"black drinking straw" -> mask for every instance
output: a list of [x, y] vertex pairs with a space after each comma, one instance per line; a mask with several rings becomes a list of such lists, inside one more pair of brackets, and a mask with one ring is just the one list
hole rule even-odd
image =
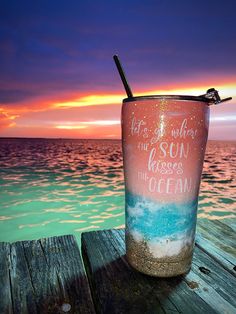
[[119, 56], [115, 55], [113, 57], [114, 60], [119, 73], [123, 84], [127, 94], [128, 98], [133, 97], [133, 94], [129, 85], [126, 78], [125, 74], [118, 57]]

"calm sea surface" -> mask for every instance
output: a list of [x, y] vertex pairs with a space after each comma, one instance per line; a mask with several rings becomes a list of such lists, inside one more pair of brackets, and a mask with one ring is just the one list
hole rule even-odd
[[[99, 229], [119, 227], [124, 226], [124, 188], [122, 163], [121, 142], [112, 140], [61, 140], [39, 139], [0, 139], [0, 241], [12, 241], [37, 238], [72, 233], [79, 237], [81, 232]], [[198, 218], [221, 219], [236, 217], [236, 142], [209, 141], [206, 154], [201, 187]]]

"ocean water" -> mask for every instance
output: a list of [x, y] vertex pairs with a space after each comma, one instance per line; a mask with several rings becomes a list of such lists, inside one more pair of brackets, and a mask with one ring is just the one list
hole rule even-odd
[[[124, 185], [122, 159], [121, 142], [117, 140], [80, 140], [58, 139], [0, 139], [0, 241], [13, 241], [73, 233], [79, 241], [81, 232], [107, 228], [118, 228], [124, 226]], [[198, 218], [221, 219], [236, 217], [236, 142], [209, 141], [206, 153], [199, 200]]]

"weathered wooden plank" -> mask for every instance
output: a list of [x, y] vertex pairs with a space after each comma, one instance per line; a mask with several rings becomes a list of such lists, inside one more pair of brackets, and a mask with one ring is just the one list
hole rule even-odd
[[223, 251], [217, 247], [211, 242], [208, 240], [204, 238], [199, 234], [197, 234], [196, 237], [196, 246], [200, 247], [201, 249], [202, 250], [212, 258], [214, 259], [233, 275], [236, 276], [236, 258], [230, 254], [227, 253]]
[[197, 226], [197, 230], [201, 235], [204, 238], [208, 240], [221, 250], [235, 257], [236, 257], [236, 234], [234, 230], [229, 226], [219, 221], [210, 220], [206, 219], [198, 219]]
[[60, 310], [61, 300], [63, 301], [63, 296], [61, 296], [59, 284], [55, 267], [50, 268], [47, 264], [45, 256], [41, 246], [40, 241], [26, 241], [22, 242], [26, 259], [35, 293], [33, 297], [37, 305], [37, 309], [39, 313], [48, 313], [46, 312], [53, 313]]
[[[59, 284], [61, 293], [64, 297], [64, 303], [68, 304], [71, 308], [71, 313], [79, 313], [83, 314], [90, 313], [95, 313], [87, 277], [84, 270], [82, 261], [75, 237], [71, 235], [72, 236], [67, 236], [57, 237], [42, 239], [40, 241], [48, 265], [50, 269], [56, 267]], [[56, 251], [53, 249], [54, 247]]]
[[[219, 291], [219, 287], [214, 288], [204, 280], [201, 278], [199, 278], [198, 274], [197, 274], [192, 271], [188, 274], [187, 274], [184, 280], [190, 285], [194, 285], [194, 289], [195, 293], [199, 295], [201, 299], [205, 301], [208, 305], [212, 307], [212, 310], [216, 313], [220, 314], [225, 313], [235, 314], [236, 310], [235, 306], [230, 303], [218, 293]], [[200, 310], [199, 313], [203, 313]]]
[[79, 250], [75, 238], [72, 236], [62, 236], [60, 237], [56, 237], [43, 239], [36, 241], [24, 241], [23, 244], [28, 266], [35, 292], [35, 298], [39, 314], [40, 313], [61, 313], [65, 312], [72, 313], [94, 313], [94, 309], [92, 299], [90, 294], [89, 287], [82, 264]]
[[8, 243], [0, 243], [0, 313], [10, 314], [14, 313], [12, 311], [11, 289], [11, 285], [9, 273], [9, 266], [10, 260], [9, 262], [10, 252], [10, 244]]
[[95, 313], [94, 307], [87, 278], [83, 266], [78, 246], [74, 236], [69, 235], [38, 240], [17, 242], [12, 244], [0, 243], [0, 313], [34, 314], [35, 313], [70, 313], [91, 314]]
[[236, 282], [235, 277], [231, 274], [225, 269], [219, 265], [217, 261], [196, 246], [194, 252], [194, 256], [192, 265], [190, 273], [185, 276], [185, 280], [197, 282], [195, 283], [199, 286], [195, 289], [195, 293], [196, 293], [217, 312], [222, 313], [236, 313], [236, 293], [235, 286]]
[[10, 264], [9, 268], [10, 270], [11, 292], [12, 305], [13, 309], [13, 313], [21, 314], [26, 313], [37, 313], [37, 307], [35, 301], [35, 292], [31, 277], [29, 271], [22, 243], [21, 242], [17, 242], [10, 245]]
[[235, 218], [225, 218], [220, 220], [221, 223], [226, 225], [232, 228], [235, 233], [236, 231], [236, 216], [235, 214]]
[[[92, 291], [96, 308], [99, 313], [197, 313], [217, 313], [216, 309], [212, 309], [212, 304], [208, 302], [207, 292], [205, 291], [203, 283], [208, 287], [210, 283], [206, 282], [194, 272], [193, 273], [201, 282], [201, 290], [196, 293], [195, 289], [199, 289], [199, 285], [195, 287], [191, 282], [183, 277], [178, 277], [167, 279], [149, 277], [139, 273], [130, 267], [125, 258], [124, 234], [124, 230], [105, 230], [103, 231], [88, 232], [82, 234], [82, 251], [84, 262]], [[223, 300], [225, 306], [226, 304], [231, 310], [230, 303], [212, 287], [216, 296]], [[217, 264], [217, 270], [227, 272], [221, 266]], [[207, 295], [201, 296], [205, 293]]]

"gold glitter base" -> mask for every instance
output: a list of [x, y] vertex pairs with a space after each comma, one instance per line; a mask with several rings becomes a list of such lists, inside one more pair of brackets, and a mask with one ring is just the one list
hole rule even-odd
[[184, 247], [178, 255], [168, 256], [161, 258], [155, 258], [150, 252], [147, 245], [144, 241], [136, 242], [131, 235], [126, 235], [126, 253], [127, 259], [130, 265], [137, 270], [148, 275], [159, 277], [172, 277], [187, 273], [190, 271], [192, 259], [193, 250], [193, 246], [188, 245]]

